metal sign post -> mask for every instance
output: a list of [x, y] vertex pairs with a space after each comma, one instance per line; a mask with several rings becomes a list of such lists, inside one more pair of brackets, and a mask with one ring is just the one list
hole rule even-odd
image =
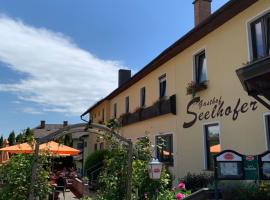
[[225, 150], [214, 156], [215, 172], [215, 178], [214, 182], [215, 186], [215, 200], [219, 200], [218, 181], [221, 180], [240, 180], [244, 178], [244, 173], [243, 158], [244, 156], [232, 150]]

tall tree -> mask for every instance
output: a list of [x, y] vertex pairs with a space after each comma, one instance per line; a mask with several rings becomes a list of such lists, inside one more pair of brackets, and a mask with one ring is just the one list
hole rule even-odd
[[24, 142], [24, 138], [22, 133], [21, 133], [17, 135], [16, 138], [16, 143], [23, 143]]
[[23, 136], [24, 134], [24, 142], [32, 141], [34, 138], [33, 132], [29, 127], [24, 131]]
[[11, 146], [16, 144], [16, 138], [15, 133], [13, 130], [9, 135], [8, 139], [10, 147]]
[[4, 147], [3, 146], [3, 136], [1, 136], [0, 139], [0, 148]]

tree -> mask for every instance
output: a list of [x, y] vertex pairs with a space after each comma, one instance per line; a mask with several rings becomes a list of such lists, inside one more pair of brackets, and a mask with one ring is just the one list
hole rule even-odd
[[4, 147], [3, 146], [3, 136], [1, 136], [0, 139], [0, 148]]
[[17, 135], [16, 138], [16, 143], [23, 143], [23, 133], [22, 135], [21, 133]]
[[32, 141], [34, 139], [34, 135], [32, 130], [29, 128], [26, 129], [21, 132], [21, 133], [16, 136], [16, 143], [22, 143]]
[[34, 139], [34, 135], [32, 130], [28, 127], [25, 131], [24, 129], [23, 136], [24, 142], [32, 141]]
[[15, 133], [13, 130], [9, 135], [8, 139], [10, 147], [11, 146], [16, 144], [16, 138]]

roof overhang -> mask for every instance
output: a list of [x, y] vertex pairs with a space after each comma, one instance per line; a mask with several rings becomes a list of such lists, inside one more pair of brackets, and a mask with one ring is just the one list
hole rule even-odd
[[[261, 103], [270, 110], [270, 56], [269, 56], [254, 62], [250, 63], [243, 67], [237, 70], [236, 71], [237, 74], [245, 91], [249, 94], [248, 95], [253, 97]], [[260, 97], [264, 97], [264, 99], [262, 98]]]
[[96, 107], [106, 100], [109, 100], [113, 98], [130, 87], [137, 82], [162, 65], [198, 41], [210, 33], [215, 30], [234, 17], [258, 1], [259, 0], [231, 0], [207, 18], [207, 19], [203, 21], [166, 49], [138, 72], [126, 82], [119, 87], [113, 91], [107, 96], [92, 106], [84, 112], [81, 116], [82, 117], [89, 113]]

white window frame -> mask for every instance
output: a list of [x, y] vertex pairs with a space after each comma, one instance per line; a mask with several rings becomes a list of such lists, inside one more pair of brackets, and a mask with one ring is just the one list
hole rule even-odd
[[[140, 102], [139, 105], [140, 103], [139, 107], [146, 107], [146, 87], [144, 86], [140, 88]], [[142, 89], [144, 89], [144, 105], [142, 105]]]
[[172, 166], [168, 166], [171, 167], [175, 167], [176, 163], [176, 145], [174, 145], [175, 141], [175, 133], [173, 132], [165, 132], [163, 133], [154, 134], [153, 137], [155, 138], [153, 138], [155, 146], [154, 144], [154, 157], [157, 158], [157, 150], [156, 145], [157, 147], [156, 138], [157, 136], [161, 136], [172, 135], [173, 139], [172, 146], [173, 144], [173, 161], [174, 161]]
[[158, 77], [158, 98], [162, 98], [160, 96], [160, 84], [162, 81], [163, 80], [167, 81], [166, 82], [166, 87], [164, 97], [168, 96], [167, 95], [168, 85], [167, 73], [164, 73]]
[[222, 149], [221, 133], [221, 126], [219, 121], [214, 121], [205, 123], [202, 124], [203, 140], [203, 152], [202, 150], [203, 154], [203, 170], [207, 170], [208, 172], [207, 164], [208, 166], [207, 153], [206, 134], [205, 126], [208, 126], [214, 124], [218, 124], [219, 128], [219, 137], [221, 152], [223, 148]]
[[253, 60], [253, 48], [252, 41], [251, 28], [251, 24], [258, 19], [270, 12], [270, 7], [268, 7], [268, 8], [264, 10], [257, 14], [258, 15], [253, 16], [246, 21], [246, 33], [247, 37], [246, 35], [247, 41], [247, 50], [248, 60], [249, 62]]
[[196, 63], [196, 56], [204, 51], [205, 52], [206, 66], [206, 76], [207, 80], [209, 80], [208, 73], [207, 55], [207, 48], [205, 47], [203, 47], [195, 51], [192, 55], [192, 81], [195, 82], [196, 82], [196, 65], [195, 67]]
[[267, 130], [268, 129], [270, 128], [270, 123], [269, 125], [266, 119], [267, 116], [270, 116], [270, 112], [265, 112], [267, 113], [263, 113], [263, 117], [264, 131], [265, 144], [265, 148], [266, 150], [270, 150], [270, 140]]

